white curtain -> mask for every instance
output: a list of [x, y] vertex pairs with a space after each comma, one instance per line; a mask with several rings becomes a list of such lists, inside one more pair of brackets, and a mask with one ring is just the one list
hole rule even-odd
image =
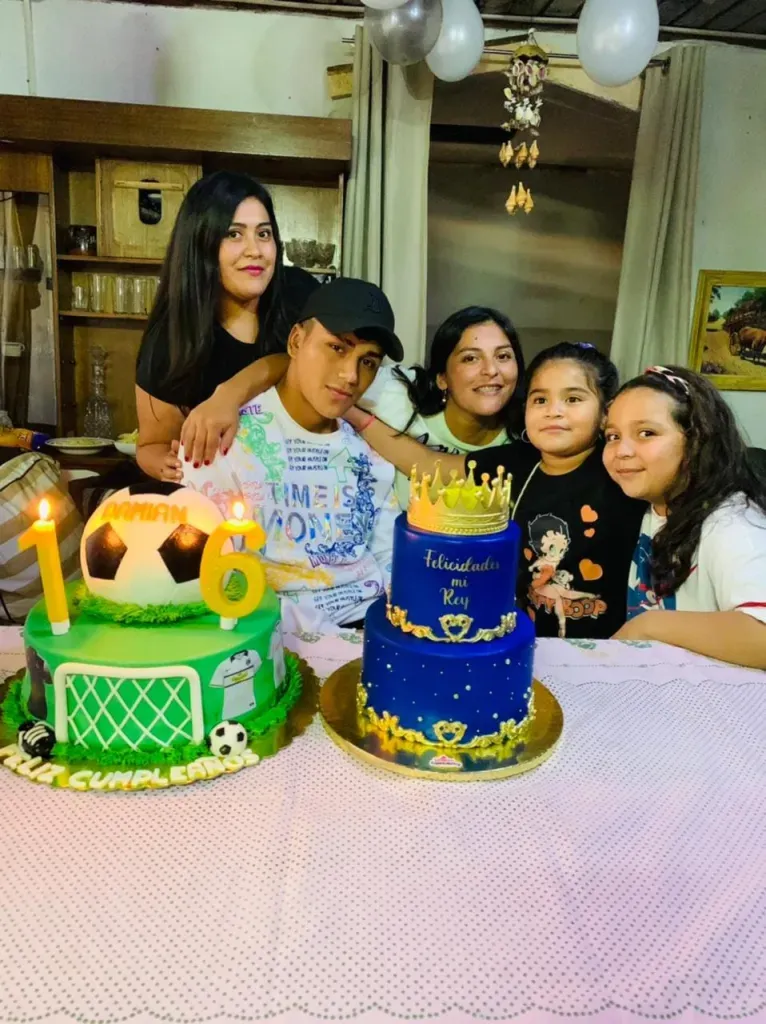
[[0, 190], [0, 429], [10, 423], [7, 412], [9, 395], [6, 394], [6, 361], [11, 350], [8, 344], [11, 340], [14, 309], [17, 304], [19, 286], [15, 279], [15, 255], [19, 250], [20, 236], [13, 192]]
[[56, 380], [57, 376], [52, 294], [47, 287], [51, 264], [50, 208], [47, 195], [0, 190], [0, 426], [26, 426], [30, 423], [53, 427], [57, 421]]
[[648, 69], [640, 119], [611, 354], [624, 381], [642, 372], [647, 366], [657, 363], [685, 364], [688, 359], [692, 278], [692, 252], [700, 142], [700, 118], [704, 81], [705, 44], [688, 44], [672, 49], [668, 73], [659, 68]]
[[427, 224], [428, 169], [433, 77], [425, 63], [405, 68], [386, 64], [371, 44], [364, 29], [357, 26], [355, 38], [352, 129], [353, 133], [352, 165], [346, 203], [343, 254], [343, 273], [379, 283], [391, 302], [396, 316], [397, 330], [405, 349], [405, 364], [423, 361], [426, 346]]

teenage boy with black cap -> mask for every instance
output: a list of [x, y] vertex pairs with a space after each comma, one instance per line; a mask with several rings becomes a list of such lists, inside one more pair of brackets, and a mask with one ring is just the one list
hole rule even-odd
[[184, 483], [209, 495], [228, 517], [233, 502], [242, 495], [268, 535], [261, 554], [269, 583], [282, 597], [283, 622], [293, 631], [320, 630], [360, 623], [370, 603], [383, 593], [389, 581], [393, 523], [397, 510], [393, 489], [394, 472], [342, 418], [371, 384], [384, 354], [398, 362], [404, 356], [389, 302], [378, 287], [358, 279], [340, 278], [316, 290], [307, 300], [300, 322], [293, 328], [288, 341], [289, 364], [282, 380], [241, 409], [238, 433], [227, 455], [218, 455], [212, 465], [195, 466], [183, 461]]

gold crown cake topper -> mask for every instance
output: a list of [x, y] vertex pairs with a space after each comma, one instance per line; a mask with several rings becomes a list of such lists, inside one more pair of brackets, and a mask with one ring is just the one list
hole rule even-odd
[[511, 477], [505, 475], [504, 467], [499, 467], [496, 478], [490, 481], [490, 475], [485, 473], [477, 485], [474, 475], [475, 462], [468, 462], [469, 472], [467, 478], [459, 478], [457, 471], [453, 470], [447, 483], [442, 480], [440, 463], [437, 463], [433, 478], [427, 473], [418, 480], [417, 467], [413, 466], [410, 479], [410, 495], [407, 516], [409, 524], [427, 532], [455, 535], [476, 535], [497, 533], [507, 528], [511, 509]]

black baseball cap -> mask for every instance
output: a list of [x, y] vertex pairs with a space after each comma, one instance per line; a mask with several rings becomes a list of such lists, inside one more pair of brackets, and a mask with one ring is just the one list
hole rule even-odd
[[340, 277], [321, 286], [309, 295], [304, 305], [300, 321], [316, 319], [331, 333], [338, 336], [353, 333], [364, 339], [378, 343], [386, 355], [397, 362], [401, 361], [404, 354], [402, 345], [395, 332], [395, 318], [391, 305], [382, 290], [374, 284], [356, 278]]

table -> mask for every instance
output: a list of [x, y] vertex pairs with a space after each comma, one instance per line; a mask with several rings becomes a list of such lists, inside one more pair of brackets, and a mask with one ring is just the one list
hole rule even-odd
[[[351, 760], [334, 746], [318, 722], [273, 760], [211, 784], [138, 794], [78, 794], [32, 786], [0, 768], [0, 1022], [52, 1021], [275, 1021], [436, 1019], [446, 1024], [468, 1019], [609, 1024], [659, 1019], [766, 1021], [766, 675], [725, 666], [661, 645], [545, 640], [538, 643], [536, 669], [564, 706], [565, 733], [555, 757], [531, 774], [499, 782], [460, 786], [400, 778]], [[322, 676], [361, 653], [348, 637], [288, 636], [287, 640]], [[20, 635], [11, 629], [0, 637], [0, 671], [20, 664]]]

